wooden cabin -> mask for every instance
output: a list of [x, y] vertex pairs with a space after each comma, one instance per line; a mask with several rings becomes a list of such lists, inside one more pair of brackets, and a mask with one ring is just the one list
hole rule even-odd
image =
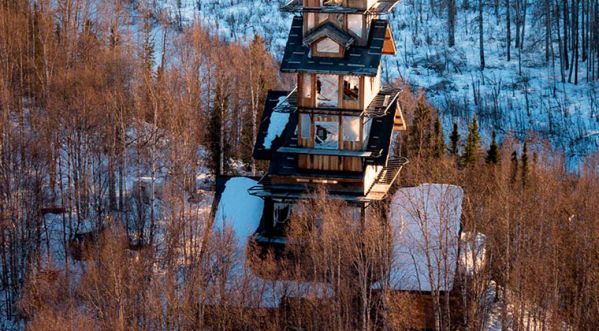
[[250, 192], [266, 200], [259, 238], [284, 242], [284, 228], [296, 201], [305, 197], [318, 186], [324, 186], [332, 197], [344, 200], [356, 208], [362, 209], [371, 202], [383, 200], [407, 160], [390, 154], [393, 137], [406, 126], [398, 99], [399, 89], [381, 87], [381, 56], [395, 54], [396, 50], [389, 22], [382, 17], [391, 11], [398, 1], [356, 0], [290, 0], [281, 10], [295, 13], [281, 66], [281, 72], [296, 74], [297, 86], [293, 91], [269, 91], [254, 151], [254, 159], [271, 161], [268, 172]]

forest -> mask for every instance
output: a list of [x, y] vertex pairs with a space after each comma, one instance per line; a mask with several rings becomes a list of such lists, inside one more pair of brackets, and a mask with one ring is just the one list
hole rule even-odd
[[[261, 176], [267, 164], [253, 160], [252, 152], [267, 91], [292, 88], [293, 77], [279, 73], [279, 59], [273, 54], [276, 43], [266, 34], [235, 38], [247, 26], [228, 18], [218, 27], [184, 13], [185, 3], [131, 0], [0, 0], [0, 330], [283, 330], [299, 315], [308, 330], [405, 329], [410, 315], [381, 317], [367, 313], [381, 305], [397, 305], [409, 312], [410, 296], [391, 301], [373, 299], [366, 280], [356, 276], [356, 268], [364, 275], [377, 275], [382, 252], [380, 218], [392, 205], [381, 205], [369, 221], [368, 232], [346, 220], [342, 204], [328, 200], [324, 191], [296, 218], [323, 218], [327, 226], [320, 232], [298, 228], [291, 233], [312, 242], [316, 262], [309, 271], [314, 279], [325, 275], [337, 285], [325, 308], [277, 313], [263, 309], [249, 312], [221, 302], [235, 303], [257, 291], [244, 285], [231, 292], [223, 288], [230, 269], [236, 268], [235, 238], [211, 229], [212, 192], [218, 175]], [[596, 151], [597, 122], [596, 81], [599, 77], [599, 1], [595, 0], [477, 0], [411, 0], [399, 12], [411, 11], [411, 17], [393, 25], [409, 24], [422, 36], [408, 42], [439, 38], [450, 49], [460, 43], [459, 23], [468, 20], [470, 28], [478, 26], [474, 62], [459, 63], [449, 54], [420, 65], [406, 66], [429, 54], [404, 53], [385, 64], [386, 83], [401, 89], [401, 104], [409, 125], [396, 142], [393, 153], [410, 158], [396, 187], [448, 182], [464, 189], [462, 226], [469, 231], [486, 235], [485, 267], [472, 271], [459, 289], [464, 313], [459, 322], [448, 316], [450, 301], [433, 292], [438, 330], [599, 330], [599, 155]], [[529, 72], [528, 78], [483, 83], [488, 77], [466, 80], [468, 98], [454, 94], [440, 83], [491, 71], [513, 77]], [[420, 85], [406, 73], [426, 66], [443, 76], [435, 89]], [[442, 23], [443, 36], [419, 33], [428, 20]], [[504, 46], [498, 50], [500, 36], [484, 36], [482, 26], [498, 26]], [[547, 70], [554, 75], [535, 86], [525, 84]], [[204, 13], [214, 10], [215, 2], [197, 1]], [[289, 264], [282, 271], [292, 274], [303, 266]], [[407, 50], [408, 33], [396, 40]], [[463, 239], [476, 246], [476, 237]], [[215, 4], [227, 7], [227, 0]]]

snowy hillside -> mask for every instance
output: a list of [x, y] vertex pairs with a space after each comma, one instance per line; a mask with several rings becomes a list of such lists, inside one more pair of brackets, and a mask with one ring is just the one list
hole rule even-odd
[[[510, 132], [520, 139], [533, 136], [550, 140], [556, 149], [565, 151], [569, 159], [574, 162], [596, 150], [599, 144], [599, 105], [596, 100], [599, 90], [598, 83], [587, 82], [582, 69], [579, 84], [561, 83], [558, 63], [544, 63], [544, 35], [534, 31], [543, 31], [542, 22], [527, 20], [525, 46], [522, 53], [518, 55], [518, 49], [512, 48], [512, 59], [508, 62], [506, 56], [505, 10], [501, 7], [498, 18], [491, 7], [486, 8], [484, 15], [486, 69], [481, 71], [479, 65], [477, 12], [474, 7], [469, 10], [459, 8], [456, 30], [456, 47], [447, 48], [447, 13], [433, 13], [425, 7], [420, 15], [415, 14], [422, 2], [412, 0], [401, 2], [388, 17], [391, 21], [398, 51], [396, 56], [384, 58], [383, 79], [390, 83], [399, 77], [416, 89], [423, 88], [431, 102], [439, 109], [444, 121], [445, 131], [448, 135], [453, 122], [457, 122], [464, 133], [467, 122], [475, 112], [482, 123], [483, 135], [488, 141], [491, 129], [495, 129], [500, 137]], [[162, 6], [185, 25], [198, 20], [229, 40], [246, 42], [258, 34], [265, 38], [268, 49], [276, 58], [281, 59], [291, 21], [291, 15], [282, 13], [278, 9], [283, 0], [264, 1], [250, 0], [185, 0], [181, 2], [174, 0], [162, 0]]]

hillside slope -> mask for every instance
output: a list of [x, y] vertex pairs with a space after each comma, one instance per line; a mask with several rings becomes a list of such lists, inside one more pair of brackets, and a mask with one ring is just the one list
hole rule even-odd
[[[453, 122], [457, 122], [462, 132], [466, 132], [466, 124], [475, 112], [482, 125], [483, 135], [488, 141], [491, 130], [496, 130], [500, 138], [509, 132], [521, 140], [532, 137], [550, 140], [555, 149], [565, 152], [572, 165], [578, 164], [583, 157], [597, 150], [599, 143], [599, 105], [596, 100], [599, 93], [599, 83], [588, 81], [580, 69], [579, 84], [561, 83], [558, 56], [545, 63], [544, 33], [542, 20], [528, 19], [522, 52], [512, 46], [512, 59], [508, 63], [506, 53], [505, 8], [500, 6], [497, 14], [491, 6], [484, 9], [485, 70], [480, 71], [479, 48], [478, 12], [473, 8], [468, 9], [458, 8], [455, 47], [447, 47], [447, 19], [445, 11], [433, 13], [421, 0], [401, 1], [389, 17], [392, 24], [398, 51], [395, 56], [386, 58], [383, 64], [383, 79], [388, 83], [400, 78], [415, 89], [422, 88], [431, 102], [439, 109], [444, 121], [445, 134], [449, 134]], [[164, 0], [159, 4], [184, 25], [199, 21], [229, 40], [248, 42], [256, 33], [265, 38], [268, 49], [278, 59], [282, 56], [291, 20], [291, 15], [279, 12], [280, 0], [266, 2], [254, 0]], [[534, 13], [536, 5], [531, 3], [529, 11]], [[585, 69], [585, 63], [581, 62], [580, 67]], [[553, 47], [558, 48], [556, 39]]]

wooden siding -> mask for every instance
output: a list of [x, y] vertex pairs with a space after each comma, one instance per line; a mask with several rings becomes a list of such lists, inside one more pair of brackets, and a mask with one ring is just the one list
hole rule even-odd
[[395, 43], [391, 30], [389, 26], [388, 25], [386, 31], [385, 36], [385, 40], [383, 44], [383, 46], [382, 53], [386, 55], [395, 55], [396, 53], [396, 48]]
[[302, 154], [298, 156], [298, 164], [299, 168], [304, 169], [331, 171], [344, 171], [359, 172], [363, 171], [362, 166], [362, 161], [360, 157], [329, 156], [323, 155], [312, 155]]

